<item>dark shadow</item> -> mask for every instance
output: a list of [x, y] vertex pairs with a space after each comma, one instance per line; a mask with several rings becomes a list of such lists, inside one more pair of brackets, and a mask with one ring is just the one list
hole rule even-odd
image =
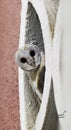
[[46, 116], [44, 123], [43, 128], [42, 130], [58, 130], [59, 128], [59, 121], [56, 108], [54, 96], [53, 83], [53, 81], [51, 81], [51, 87], [49, 99], [48, 103], [47, 107], [48, 105]]

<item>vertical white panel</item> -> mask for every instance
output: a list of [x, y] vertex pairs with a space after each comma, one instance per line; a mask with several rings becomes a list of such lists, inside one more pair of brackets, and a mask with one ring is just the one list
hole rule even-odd
[[25, 42], [25, 31], [26, 21], [26, 17], [28, 5], [28, 0], [21, 0], [21, 16], [20, 27], [20, 31], [19, 44], [19, 48], [23, 47], [23, 46]]
[[62, 113], [64, 109], [62, 103], [63, 103], [62, 100], [62, 96], [63, 92], [62, 91], [62, 87], [60, 73], [60, 59], [61, 53], [60, 55], [61, 51], [60, 48], [61, 50], [61, 46], [63, 31], [63, 0], [61, 0], [59, 4], [57, 15], [55, 27], [54, 36], [53, 40], [52, 55], [52, 76], [53, 80], [54, 92], [56, 105], [58, 114], [62, 114]]
[[63, 95], [62, 96], [63, 102], [62, 106], [64, 103], [64, 108], [66, 112], [63, 120], [62, 121], [61, 126], [61, 130], [68, 130], [66, 129], [70, 130], [71, 128], [71, 1], [69, 0], [64, 0], [64, 4], [63, 11], [64, 11], [63, 16], [63, 33], [61, 45], [61, 50], [60, 54], [61, 52], [60, 63], [60, 73], [62, 84]]
[[[24, 95], [24, 77], [23, 72], [19, 67], [19, 73], [18, 71], [19, 77], [19, 96], [20, 110], [20, 124], [21, 130], [27, 130], [26, 123], [26, 117], [25, 108]], [[19, 46], [19, 48], [23, 47], [24, 46], [25, 36], [25, 32], [26, 18], [27, 8], [28, 4], [28, 0], [22, 0], [21, 3], [21, 7], [22, 5], [21, 10], [21, 17], [20, 30]]]

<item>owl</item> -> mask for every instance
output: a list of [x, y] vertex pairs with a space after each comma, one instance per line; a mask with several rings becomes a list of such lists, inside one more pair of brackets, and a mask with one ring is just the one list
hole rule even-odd
[[18, 66], [22, 69], [24, 70], [27, 75], [29, 79], [29, 83], [32, 87], [33, 92], [37, 95], [40, 101], [42, 100], [42, 96], [44, 87], [45, 71], [45, 57], [44, 52], [40, 52], [40, 51], [37, 45], [31, 44], [25, 44], [25, 46], [17, 51], [15, 55], [15, 59]]

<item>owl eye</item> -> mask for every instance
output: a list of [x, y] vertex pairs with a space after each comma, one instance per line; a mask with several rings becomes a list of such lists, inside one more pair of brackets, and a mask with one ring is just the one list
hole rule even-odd
[[30, 51], [30, 56], [33, 56], [31, 57], [35, 56], [35, 51], [33, 50]]
[[22, 58], [19, 60], [23, 63], [26, 63], [28, 61], [24, 58]]

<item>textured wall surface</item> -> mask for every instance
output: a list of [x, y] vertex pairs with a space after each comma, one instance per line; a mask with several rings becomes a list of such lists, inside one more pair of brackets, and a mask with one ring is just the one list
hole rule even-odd
[[21, 4], [20, 0], [0, 0], [0, 130], [20, 130], [19, 110], [19, 103], [18, 86], [17, 68], [17, 67], [14, 60], [14, 54], [18, 46], [19, 34], [20, 15], [20, 10]]

